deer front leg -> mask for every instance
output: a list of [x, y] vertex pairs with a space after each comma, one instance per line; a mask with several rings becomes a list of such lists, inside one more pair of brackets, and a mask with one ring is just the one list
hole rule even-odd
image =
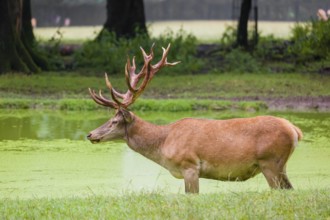
[[199, 173], [197, 169], [192, 168], [188, 168], [188, 169], [183, 170], [183, 174], [185, 185], [185, 193], [199, 193]]

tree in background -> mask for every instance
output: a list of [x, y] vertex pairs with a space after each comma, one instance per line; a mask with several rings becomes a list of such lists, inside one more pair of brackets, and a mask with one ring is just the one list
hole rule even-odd
[[125, 38], [134, 38], [138, 33], [147, 34], [147, 30], [146, 25], [143, 0], [107, 0], [107, 6], [106, 4], [107, 14], [107, 18], [102, 30], [99, 35], [98, 38], [102, 37], [104, 30], [106, 30], [110, 32], [114, 32], [118, 38], [124, 37]]
[[0, 3], [0, 73], [14, 71], [18, 71], [28, 73], [35, 72], [39, 72], [40, 68], [47, 69], [48, 67], [47, 61], [37, 53], [34, 47], [35, 42], [35, 38], [33, 34], [31, 22], [31, 11], [30, 0], [1, 0]]
[[240, 15], [238, 24], [237, 35], [237, 45], [247, 49], [248, 47], [248, 22], [251, 9], [251, 0], [242, 0], [241, 7]]

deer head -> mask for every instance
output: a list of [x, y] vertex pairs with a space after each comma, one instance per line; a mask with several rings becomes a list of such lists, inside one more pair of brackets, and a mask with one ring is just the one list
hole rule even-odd
[[[149, 56], [141, 46], [140, 48], [143, 54], [144, 64], [139, 73], [135, 73], [136, 69], [135, 58], [134, 56], [131, 63], [129, 57], [125, 66], [125, 76], [128, 89], [126, 93], [121, 93], [115, 90], [110, 82], [106, 72], [105, 75], [105, 79], [106, 85], [110, 91], [112, 100], [105, 98], [102, 94], [101, 89], [97, 95], [94, 90], [89, 89], [89, 93], [95, 102], [101, 105], [112, 108], [116, 110], [115, 116], [98, 128], [90, 132], [90, 134], [86, 137], [93, 143], [97, 143], [101, 141], [105, 141], [127, 138], [127, 128], [134, 120], [134, 114], [128, 110], [128, 107], [135, 102], [145, 89], [148, 84], [157, 72], [163, 67], [176, 65], [180, 62], [171, 63], [167, 62], [167, 57], [170, 47], [170, 43], [167, 48], [163, 48], [163, 54], [161, 60], [157, 64], [153, 65], [151, 63], [154, 57], [153, 49], [155, 45], [152, 45]], [[143, 80], [139, 87], [138, 85], [141, 80]]]

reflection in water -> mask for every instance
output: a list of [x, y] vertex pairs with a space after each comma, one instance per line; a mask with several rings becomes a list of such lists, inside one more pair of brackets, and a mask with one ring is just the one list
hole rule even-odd
[[109, 115], [107, 112], [102, 112], [101, 116], [94, 118], [98, 113], [92, 112], [88, 113], [72, 112], [67, 113], [58, 111], [54, 112], [46, 111], [48, 112], [30, 111], [0, 111], [0, 140], [15, 140], [24, 138], [41, 140], [46, 139], [48, 140], [53, 139], [59, 139], [84, 140], [86, 135], [91, 129], [95, 128], [108, 119]]
[[[0, 197], [20, 198], [67, 196], [77, 196], [115, 194], [122, 192], [136, 190], [163, 190], [167, 192], [184, 193], [183, 180], [178, 180], [173, 177], [163, 168], [129, 149], [124, 142], [111, 142], [93, 145], [85, 139], [85, 135], [91, 130], [104, 123], [112, 114], [105, 111], [94, 112], [8, 111], [0, 111]], [[304, 133], [304, 139], [294, 153], [288, 164], [288, 174], [294, 186], [299, 189], [325, 187], [330, 185], [330, 132], [330, 113], [294, 113], [276, 112], [271, 114], [286, 118], [301, 128]], [[169, 123], [187, 116], [222, 119], [237, 117], [246, 117], [256, 115], [256, 113], [238, 112], [223, 112], [147, 113], [136, 113], [148, 121], [161, 124]], [[256, 177], [243, 183], [228, 183], [210, 180], [201, 180], [201, 192], [219, 192], [249, 190], [269, 190], [266, 181], [261, 174]]]

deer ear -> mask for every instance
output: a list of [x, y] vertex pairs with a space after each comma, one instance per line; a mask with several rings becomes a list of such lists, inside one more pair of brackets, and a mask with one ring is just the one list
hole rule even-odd
[[120, 109], [120, 113], [121, 112], [123, 116], [125, 121], [128, 123], [132, 122], [133, 121], [133, 117], [131, 113], [129, 113], [131, 112], [125, 109]]

